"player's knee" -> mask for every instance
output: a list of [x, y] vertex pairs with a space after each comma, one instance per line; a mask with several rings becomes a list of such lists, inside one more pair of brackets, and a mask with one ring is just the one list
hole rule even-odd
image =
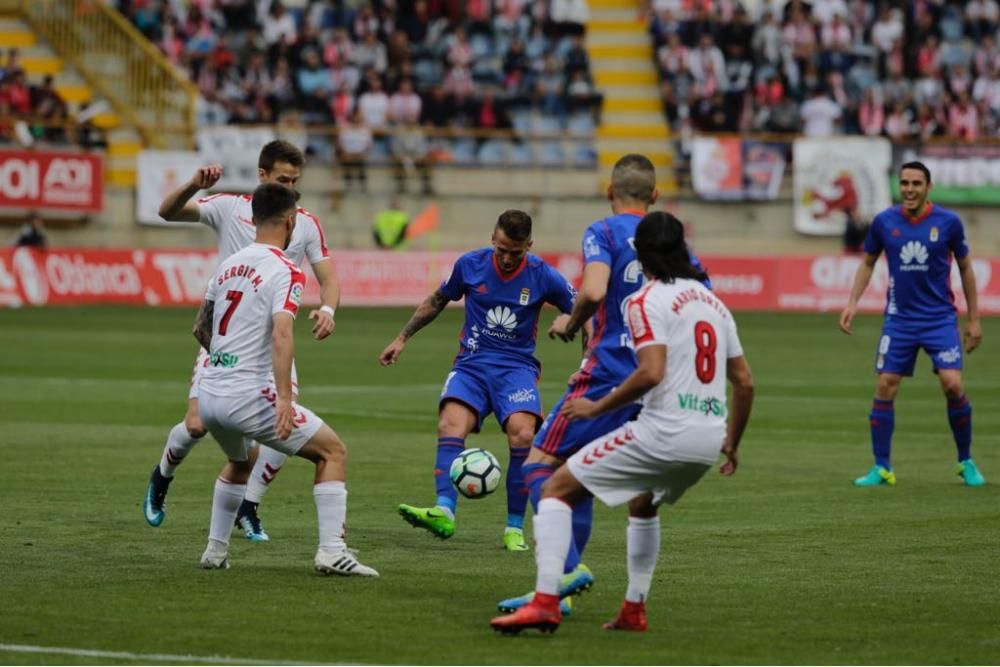
[[531, 447], [534, 437], [534, 429], [530, 427], [523, 427], [508, 433], [508, 440], [511, 449], [526, 449]]
[[207, 432], [207, 430], [198, 414], [190, 415], [190, 414], [184, 419], [185, 426], [189, 434], [192, 438], [199, 439], [205, 436]]
[[439, 416], [438, 429], [439, 437], [465, 437], [468, 432], [464, 424], [453, 416], [443, 413]]
[[955, 399], [961, 397], [963, 393], [963, 388], [961, 379], [957, 378], [942, 378], [941, 384], [944, 394], [950, 399]]
[[893, 399], [898, 391], [901, 379], [899, 376], [888, 374], [883, 374], [879, 376], [877, 387], [877, 392], [879, 397], [883, 399], [889, 400]]
[[542, 486], [541, 494], [543, 498], [555, 498], [571, 502], [574, 500], [579, 484], [566, 467], [563, 467], [556, 471]]
[[653, 518], [657, 516], [657, 507], [653, 502], [653, 497], [651, 493], [647, 493], [635, 498], [629, 502], [629, 516], [642, 519]]
[[319, 445], [318, 450], [320, 458], [328, 463], [337, 463], [342, 464], [346, 463], [347, 455], [347, 448], [344, 442], [330, 429], [329, 432], [323, 434], [323, 436], [317, 444]]

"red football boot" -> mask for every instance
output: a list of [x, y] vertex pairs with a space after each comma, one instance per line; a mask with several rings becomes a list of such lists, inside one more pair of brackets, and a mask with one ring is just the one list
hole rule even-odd
[[491, 620], [490, 624], [493, 629], [504, 634], [518, 634], [522, 629], [536, 628], [543, 633], [552, 633], [559, 627], [561, 620], [558, 595], [537, 594], [531, 602], [510, 614], [497, 617]]
[[618, 615], [612, 620], [602, 626], [604, 630], [623, 630], [639, 632], [644, 632], [648, 629], [644, 602], [634, 602], [624, 601]]

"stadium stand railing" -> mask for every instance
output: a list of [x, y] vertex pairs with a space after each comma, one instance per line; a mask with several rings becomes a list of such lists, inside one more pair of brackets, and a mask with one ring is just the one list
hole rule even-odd
[[186, 78], [177, 72], [155, 47], [151, 44], [121, 15], [103, 3], [89, 0], [3, 0], [4, 6], [15, 7], [28, 21], [34, 30], [46, 38], [63, 58], [73, 64], [90, 86], [108, 100], [120, 114], [138, 129], [147, 145], [163, 148], [193, 147], [197, 90]]

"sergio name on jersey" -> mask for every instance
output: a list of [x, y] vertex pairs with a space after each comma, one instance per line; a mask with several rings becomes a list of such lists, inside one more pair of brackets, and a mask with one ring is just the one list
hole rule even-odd
[[219, 396], [243, 396], [272, 384], [273, 359], [272, 348], [273, 315], [283, 312], [296, 316], [305, 286], [305, 275], [278, 247], [253, 243], [227, 259], [219, 266], [208, 287], [205, 299], [214, 303], [210, 359], [200, 383], [200, 390]]
[[885, 320], [917, 323], [938, 322], [949, 319], [958, 320], [950, 280], [952, 255], [960, 259], [966, 257], [969, 252], [962, 223], [958, 215], [951, 211], [928, 202], [924, 214], [912, 219], [898, 205], [887, 209], [876, 216], [872, 223], [864, 244], [865, 253], [877, 255], [884, 250], [887, 262], [889, 279]]
[[[726, 306], [697, 280], [679, 279], [670, 284], [654, 280], [630, 298], [627, 303], [628, 323], [636, 351], [650, 345], [665, 345], [667, 349], [667, 367], [664, 379], [644, 396], [642, 410], [636, 424], [651, 435], [674, 436], [697, 429], [713, 440], [724, 438], [727, 419], [727, 360], [744, 355], [734, 319]], [[708, 461], [713, 462], [719, 453], [717, 447]]]
[[479, 362], [499, 366], [531, 364], [540, 369], [540, 364], [534, 356], [540, 310], [544, 303], [551, 303], [564, 313], [570, 313], [576, 291], [563, 276], [537, 256], [527, 255], [520, 266], [509, 276], [503, 276], [496, 262], [493, 248], [483, 248], [462, 255], [456, 262], [449, 278], [439, 288], [448, 299], [456, 301], [465, 296], [465, 322], [460, 334], [460, 349], [456, 359], [457, 364]]
[[[215, 230], [218, 235], [218, 259], [220, 263], [255, 241], [256, 229], [252, 219], [252, 196], [221, 193], [198, 199], [200, 222]], [[329, 256], [322, 227], [316, 216], [302, 208], [298, 208], [295, 227], [288, 247], [284, 252], [285, 256], [298, 266], [303, 266], [303, 258], [307, 258], [310, 264], [316, 264]]]

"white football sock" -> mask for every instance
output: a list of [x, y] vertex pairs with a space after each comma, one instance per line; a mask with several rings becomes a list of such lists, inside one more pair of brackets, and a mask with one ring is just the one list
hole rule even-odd
[[660, 522], [658, 517], [648, 518], [630, 517], [627, 532], [627, 553], [628, 587], [625, 599], [630, 602], [645, 602], [648, 596], [660, 548]]
[[286, 454], [265, 446], [261, 445], [258, 452], [258, 457], [254, 467], [247, 487], [246, 500], [255, 503], [259, 503], [267, 492], [271, 483], [288, 457]]
[[557, 595], [562, 574], [572, 538], [572, 508], [564, 501], [554, 498], [543, 498], [538, 504], [538, 512], [533, 519], [536, 548], [536, 560], [537, 568], [536, 591], [543, 594]]
[[161, 475], [168, 478], [172, 477], [186, 456], [201, 439], [191, 437], [183, 421], [173, 427], [170, 432], [159, 465]]
[[316, 484], [313, 489], [317, 512], [319, 532], [319, 547], [328, 551], [336, 552], [345, 548], [345, 531], [347, 496], [345, 481], [330, 481]]
[[246, 484], [234, 484], [224, 481], [221, 477], [216, 479], [211, 516], [209, 539], [228, 545], [231, 532], [235, 521], [236, 515], [244, 496], [246, 489]]

